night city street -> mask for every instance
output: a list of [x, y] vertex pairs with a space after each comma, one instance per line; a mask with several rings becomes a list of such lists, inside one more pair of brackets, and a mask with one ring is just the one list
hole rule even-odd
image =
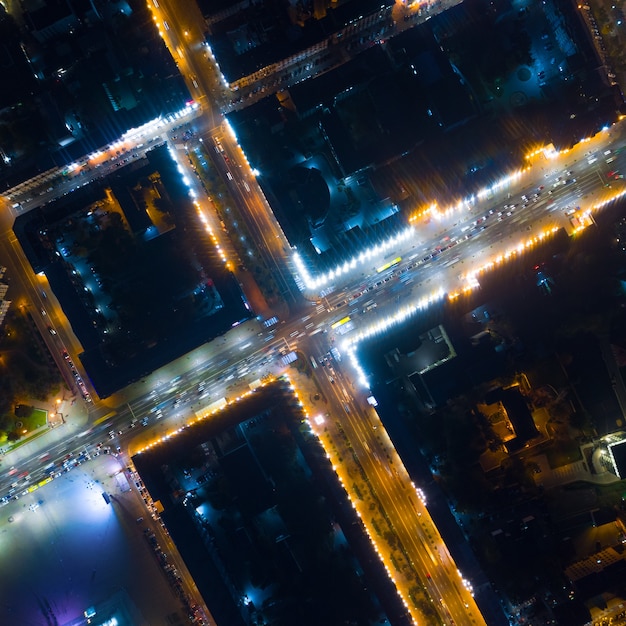
[[626, 101], [626, 8], [597, 0], [581, 6], [560, 0], [382, 0], [229, 3], [225, 0], [0, 0], [0, 35], [5, 62], [0, 107], [0, 626], [201, 626], [626, 625], [626, 382]]

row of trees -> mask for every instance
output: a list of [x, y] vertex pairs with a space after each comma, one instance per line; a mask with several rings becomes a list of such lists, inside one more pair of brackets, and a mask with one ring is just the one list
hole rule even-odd
[[[210, 197], [220, 219], [224, 224], [229, 234], [231, 243], [235, 249], [243, 267], [248, 268], [265, 297], [271, 300], [280, 297], [280, 292], [273, 275], [258, 250], [254, 238], [250, 235], [245, 219], [241, 213], [223, 181], [219, 178], [213, 169], [205, 169], [194, 154], [190, 152], [189, 157], [199, 176], [207, 193]], [[203, 156], [208, 162], [210, 158], [205, 152]]]
[[22, 308], [12, 308], [9, 312], [5, 320], [0, 337], [0, 444], [17, 440], [24, 435], [24, 424], [34, 409], [30, 404], [34, 401], [44, 401], [58, 392], [63, 382], [59, 372], [28, 312]]

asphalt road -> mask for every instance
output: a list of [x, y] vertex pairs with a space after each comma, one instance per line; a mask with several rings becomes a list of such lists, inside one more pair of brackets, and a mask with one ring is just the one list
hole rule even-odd
[[[308, 290], [305, 295], [315, 301], [276, 328], [235, 329], [222, 340], [212, 341], [210, 353], [177, 361], [105, 402], [95, 400], [89, 429], [51, 447], [47, 461], [61, 462], [66, 455], [95, 450], [98, 443], [136, 451], [140, 446], [180, 426], [216, 399], [244, 392], [247, 384], [264, 371], [276, 375], [282, 368], [279, 350], [297, 348], [317, 358], [328, 352], [333, 334], [332, 323], [350, 314], [352, 330], [337, 340], [354, 338], [387, 315], [396, 312], [400, 300], [408, 304], [434, 291], [452, 292], [463, 287], [467, 275], [542, 231], [569, 225], [568, 208], [579, 205], [584, 208], [623, 187], [623, 181], [607, 177], [609, 171], [623, 170], [623, 154], [607, 164], [617, 147], [624, 144], [622, 125], [554, 160], [538, 160], [516, 180], [480, 200], [462, 205], [439, 218], [415, 222], [413, 233], [391, 251], [382, 252], [333, 279]], [[357, 391], [347, 379], [353, 373], [335, 360], [331, 376], [326, 368], [315, 369], [315, 376], [330, 401], [334, 444], [339, 449], [347, 445], [355, 454], [345, 468], [346, 473], [360, 467], [377, 502], [377, 513], [395, 534], [403, 559], [400, 563], [396, 551], [377, 544], [384, 562], [396, 570], [393, 577], [408, 604], [410, 586], [418, 581], [425, 586], [444, 622], [462, 624], [483, 623], [470, 594], [464, 589], [454, 563], [377, 418], [366, 403], [364, 390]], [[62, 369], [68, 367], [59, 354], [64, 345], [74, 354], [80, 349], [51, 294], [42, 295], [42, 281], [32, 274], [11, 232], [11, 198], [2, 214], [2, 243], [13, 278], [11, 297], [26, 306], [33, 301], [36, 322]], [[265, 203], [246, 188], [250, 179], [244, 163], [230, 169], [234, 194], [250, 212], [260, 244], [283, 272], [288, 254], [280, 238], [281, 232]], [[43, 468], [39, 453], [20, 462], [19, 473], [30, 473], [20, 484], [22, 491], [43, 479]], [[22, 203], [17, 209], [27, 210], [65, 191], [67, 183]], [[15, 475], [4, 473], [0, 480], [0, 494], [7, 493]], [[205, 90], [200, 66], [190, 64], [193, 79]], [[46, 316], [60, 329], [56, 337], [48, 334]], [[235, 143], [226, 146], [232, 162], [239, 158]], [[375, 271], [391, 259], [402, 259], [387, 270]], [[370, 519], [363, 520], [373, 538], [377, 533]], [[170, 18], [168, 33], [180, 27], [178, 20]], [[119, 155], [109, 156], [106, 167], [113, 168]], [[27, 193], [46, 183], [42, 180], [23, 190]], [[171, 41], [177, 47], [182, 46], [184, 34]], [[167, 138], [169, 133], [153, 131], [155, 137]], [[153, 409], [160, 406], [163, 418], [158, 419]], [[217, 129], [214, 117], [206, 125]], [[147, 138], [135, 139], [135, 147]], [[147, 427], [140, 424], [147, 417]]]
[[[430, 595], [444, 620], [447, 606], [457, 623], [478, 624], [483, 622], [471, 594], [464, 586], [456, 567], [423, 502], [413, 484], [373, 408], [367, 402], [368, 393], [341, 373], [341, 362], [327, 356], [325, 363], [314, 370], [313, 374], [328, 401], [327, 409], [329, 414], [323, 423], [324, 433], [332, 442], [327, 448], [342, 480], [373, 539], [377, 550], [396, 585], [407, 602], [410, 613], [420, 623], [427, 623], [427, 619], [421, 615], [419, 604], [413, 602], [423, 589]], [[327, 345], [323, 334], [312, 337], [315, 352], [324, 354]], [[388, 539], [390, 535], [395, 538], [391, 543]]]

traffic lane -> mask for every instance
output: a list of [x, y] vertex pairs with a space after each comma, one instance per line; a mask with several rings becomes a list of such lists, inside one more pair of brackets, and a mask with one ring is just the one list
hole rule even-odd
[[[352, 491], [352, 481], [350, 477], [356, 471], [351, 468], [353, 464], [349, 463], [339, 462], [351, 453], [346, 446], [340, 445], [335, 446], [332, 442], [336, 438], [327, 431], [321, 435], [329, 449], [333, 461], [339, 464], [337, 471], [349, 491]], [[362, 515], [363, 519], [366, 523], [375, 538], [377, 532], [368, 521], [371, 513], [359, 504], [359, 494], [353, 499]], [[408, 597], [404, 583], [397, 574], [392, 577], [396, 582], [396, 587], [403, 597]], [[395, 569], [386, 555], [382, 560], [387, 564], [392, 573]], [[379, 521], [379, 527], [386, 532], [386, 525]], [[387, 551], [383, 543], [380, 554], [385, 555]], [[416, 610], [412, 609], [413, 616], [420, 619], [422, 621], [420, 616], [416, 614]], [[400, 578], [400, 584], [397, 583]]]
[[[6, 191], [1, 195], [11, 198], [10, 203], [20, 202], [23, 206], [15, 211], [19, 213], [26, 212], [43, 204], [52, 201], [112, 172], [126, 160], [137, 160], [145, 157], [145, 153], [158, 145], [157, 140], [166, 141], [162, 136], [186, 121], [191, 123], [198, 118], [199, 112], [195, 110], [185, 110], [186, 117], [163, 120], [161, 126], [153, 128], [151, 132], [145, 130], [132, 136], [127, 137], [121, 145], [111, 145], [100, 148], [92, 154], [99, 154], [90, 158], [88, 155], [78, 160], [79, 165], [59, 182], [58, 179], [63, 168], [58, 168], [54, 170], [42, 181], [22, 189], [22, 183]], [[52, 189], [48, 189], [52, 181], [57, 181]]]
[[30, 486], [37, 483], [46, 476], [45, 468], [52, 463], [56, 463], [70, 452], [74, 452], [73, 444], [77, 441], [78, 436], [75, 436], [70, 439], [59, 441], [48, 447], [44, 453], [40, 451], [34, 453], [20, 462], [18, 469], [12, 468], [3, 473], [0, 483], [0, 494], [4, 496], [8, 491], [19, 476], [28, 475], [26, 482], [22, 476], [17, 494], [20, 494]]
[[35, 484], [46, 477], [45, 467], [52, 463], [56, 465], [56, 473], [63, 470], [63, 461], [72, 459], [72, 464], [78, 455], [100, 442], [110, 438], [106, 429], [113, 430], [117, 433], [124, 419], [122, 414], [117, 420], [112, 419], [104, 424], [89, 428], [66, 440], [54, 444], [46, 453], [48, 455], [45, 461], [41, 461], [41, 452], [36, 452], [28, 459], [20, 463], [21, 472], [25, 471], [29, 472], [28, 482], [21, 486], [22, 491]]
[[[239, 207], [244, 207], [243, 215], [249, 225], [252, 224], [254, 233], [255, 244], [261, 248], [268, 260], [280, 270], [278, 266], [278, 261], [275, 257], [277, 247], [274, 242], [276, 237], [276, 225], [270, 218], [258, 198], [251, 197], [250, 193], [242, 193], [242, 189], [234, 176], [231, 181], [227, 176], [225, 181], [229, 186], [231, 195]], [[232, 170], [224, 165], [225, 171], [231, 173]], [[270, 233], [270, 238], [266, 237], [266, 233]], [[219, 157], [213, 161], [220, 162]], [[282, 257], [282, 247], [279, 251]], [[241, 168], [241, 164], [237, 167]]]
[[[221, 152], [217, 156], [209, 149], [208, 154], [215, 167], [229, 187], [231, 197], [238, 207], [243, 208], [241, 212], [242, 218], [248, 227], [258, 252], [269, 267], [274, 268], [280, 278], [282, 294], [288, 293], [293, 301], [298, 301], [302, 299], [300, 292], [295, 285], [285, 260], [284, 249], [280, 242], [280, 235], [276, 221], [270, 213], [264, 206], [258, 195], [250, 192], [243, 193], [238, 181], [243, 167], [239, 164], [231, 169], [225, 162]], [[211, 138], [207, 141], [207, 145], [213, 145], [215, 141]], [[235, 163], [235, 156], [229, 156], [229, 162]], [[222, 136], [223, 146], [227, 145], [226, 138]], [[235, 177], [232, 176], [231, 171], [235, 171]], [[202, 190], [198, 190], [198, 194], [203, 194]], [[266, 233], [270, 233], [270, 237], [266, 237]], [[248, 189], [252, 190], [249, 184]]]
[[[354, 437], [350, 438], [353, 447], [366, 474], [370, 479], [375, 475], [375, 482], [372, 486], [383, 510], [393, 515], [393, 527], [402, 545], [409, 555], [409, 562], [415, 570], [415, 561], [421, 561], [421, 571], [415, 571], [422, 582], [428, 580], [427, 576], [437, 562], [427, 543], [417, 541], [413, 531], [418, 522], [410, 494], [406, 490], [406, 486], [400, 482], [398, 473], [390, 470], [387, 461], [390, 451], [381, 447], [377, 438], [371, 436], [372, 431], [369, 427], [361, 428], [369, 421], [358, 414], [356, 404], [346, 397], [348, 393], [338, 374], [334, 372], [338, 376], [331, 391], [335, 397], [335, 409], [338, 415], [343, 413], [342, 423], [346, 432], [346, 422], [349, 422]], [[409, 587], [412, 579], [405, 570], [397, 573]], [[454, 585], [445, 581], [445, 588], [452, 590]], [[349, 413], [339, 407], [346, 405], [351, 406]], [[441, 580], [432, 584], [444, 588]], [[359, 451], [355, 441], [362, 444]], [[338, 390], [343, 390], [341, 397]], [[398, 457], [396, 464], [401, 463]], [[418, 497], [413, 493], [416, 501]]]
[[[191, 162], [188, 152], [193, 151], [193, 145], [185, 151], [186, 158], [177, 159], [178, 164], [186, 173], [189, 188], [195, 195], [194, 204], [201, 212], [204, 220], [206, 220], [214, 238], [228, 260], [233, 261], [238, 258], [237, 254], [231, 240], [216, 211], [212, 200], [207, 194], [199, 174]], [[203, 145], [198, 141], [199, 146]]]
[[[263, 338], [259, 338], [257, 334], [250, 331], [247, 336], [241, 333], [236, 328], [206, 344], [191, 355], [186, 355], [146, 376], [145, 383], [134, 383], [124, 391], [112, 395], [109, 399], [110, 404], [119, 405], [128, 402], [133, 402], [154, 392], [165, 394], [172, 385], [176, 384], [177, 389], [183, 386], [189, 387], [200, 380], [200, 377], [216, 375], [229, 363], [235, 363], [246, 360], [257, 351], [261, 350], [269, 345], [273, 345], [281, 340], [276, 340], [271, 343], [263, 343]], [[232, 333], [238, 335], [234, 339]]]
[[[488, 205], [492, 204], [496, 207], [504, 211], [504, 204], [510, 203], [506, 200], [513, 200], [518, 204], [522, 201], [521, 196], [536, 193], [539, 186], [544, 185], [542, 195], [550, 197], [550, 202], [544, 203], [543, 207], [551, 202], [568, 204], [572, 202], [573, 198], [569, 197], [570, 191], [569, 187], [573, 184], [559, 186], [552, 194], [547, 194], [543, 180], [540, 178], [535, 178], [531, 184], [527, 184], [524, 188], [515, 190], [515, 198], [500, 198], [501, 202], [496, 202], [490, 201], [481, 203], [484, 205]], [[449, 227], [443, 231], [449, 235], [459, 236], [459, 229], [471, 222], [472, 215], [493, 210], [484, 206], [473, 208], [471, 213], [467, 212], [464, 218], [462, 213], [451, 218], [456, 220], [456, 227]], [[587, 166], [585, 175], [578, 174], [584, 180], [580, 181], [577, 178], [577, 183], [584, 182], [586, 191], [590, 191], [598, 188], [598, 185], [593, 183], [593, 177], [597, 176], [597, 172], [589, 171]], [[366, 277], [362, 276], [357, 278], [351, 285], [351, 288], [357, 288], [357, 282], [366, 282], [371, 284], [372, 280], [375, 276], [371, 274]], [[546, 175], [550, 177], [558, 177], [560, 170], [566, 174], [567, 170], [555, 168], [553, 172]], [[433, 235], [429, 242], [432, 246], [436, 245], [437, 238], [441, 232], [436, 235]], [[407, 248], [398, 252], [402, 252], [407, 253], [407, 250], [413, 250], [414, 246], [409, 248], [407, 244]], [[528, 208], [532, 207], [534, 203], [530, 202]], [[404, 264], [398, 266], [402, 268]], [[519, 201], [517, 198], [519, 194]]]
[[[407, 587], [411, 585], [415, 575], [423, 586], [429, 579], [439, 595], [454, 587], [454, 583], [447, 579], [447, 573], [441, 570], [425, 536], [416, 537], [415, 530], [417, 519], [415, 512], [410, 504], [402, 504], [407, 495], [406, 491], [395, 489], [397, 480], [391, 472], [385, 467], [386, 473], [376, 472], [377, 468], [386, 466], [385, 460], [381, 455], [374, 452], [368, 463], [364, 463], [366, 474], [371, 478], [373, 471], [378, 474], [374, 489], [382, 508], [392, 519], [393, 527], [401, 547], [401, 551], [407, 560], [398, 574], [404, 578]], [[452, 571], [452, 576], [456, 579], [456, 573]], [[448, 600], [453, 603], [452, 598]], [[439, 596], [435, 595], [433, 599]]]
[[[264, 205], [259, 195], [252, 195], [252, 191], [247, 191], [237, 184], [230, 186], [235, 188], [240, 204], [246, 207], [256, 224], [259, 234], [268, 253], [282, 259], [283, 255], [283, 243], [280, 239], [280, 234], [276, 221]], [[265, 235], [269, 232], [269, 238]], [[235, 183], [235, 179], [231, 182]], [[278, 259], [276, 263], [278, 266]]]
[[[466, 253], [474, 249], [474, 257], [478, 254], [486, 254], [486, 250], [495, 244], [500, 243], [502, 230], [498, 229], [494, 230], [492, 221], [482, 230], [473, 234], [469, 239], [457, 243], [454, 247], [437, 254], [436, 258], [427, 261], [419, 260], [398, 265], [397, 269], [386, 275], [379, 274], [370, 276], [368, 281], [361, 278], [358, 284], [353, 284], [352, 288], [358, 291], [367, 284], [367, 296], [375, 299], [377, 292], [384, 284], [386, 279], [397, 280], [399, 272], [403, 274], [408, 265], [414, 265], [407, 271], [410, 273], [408, 279], [414, 279], [419, 278], [421, 284], [433, 278], [433, 273], [447, 268], [439, 268], [452, 261], [458, 257], [460, 263], [472, 258]], [[522, 216], [518, 212], [516, 217], [509, 217], [507, 235], [510, 239], [516, 234], [522, 235], [525, 239], [529, 237], [526, 227], [529, 223], [529, 216]], [[343, 302], [341, 296], [334, 297], [330, 296], [329, 300], [335, 307]], [[452, 287], [458, 288], [462, 284], [457, 280], [450, 280], [450, 276], [449, 281]], [[510, 225], [517, 225], [516, 231], [511, 232]], [[424, 274], [428, 270], [428, 276], [424, 280]], [[433, 270], [430, 266], [436, 266]], [[393, 274], [392, 278], [388, 277]]]
[[[425, 507], [421, 516], [417, 516], [417, 510], [420, 504], [419, 500], [412, 488], [407, 489], [402, 486], [399, 475], [394, 471], [393, 476], [389, 472], [389, 477], [383, 477], [383, 485], [389, 484], [392, 488], [399, 485], [401, 489], [389, 489], [388, 500], [384, 505], [388, 511], [392, 506], [396, 513], [395, 518], [401, 522], [394, 525], [401, 542], [412, 557], [411, 562], [415, 567], [415, 555], [428, 555], [421, 560], [422, 568], [417, 572], [423, 584], [430, 580], [441, 594], [445, 588], [448, 602], [454, 606], [454, 612], [462, 623], [461, 617], [466, 615], [466, 599], [459, 596], [457, 567], [445, 569], [438, 555], [448, 553]], [[429, 533], [420, 532], [418, 542], [414, 529], [424, 527], [428, 523], [429, 527]], [[401, 463], [399, 456], [393, 465], [397, 466]], [[385, 459], [378, 457], [382, 464], [386, 463]], [[407, 474], [405, 484], [410, 485]], [[397, 503], [407, 503], [402, 507]], [[451, 596], [452, 591], [457, 600]], [[396, 453], [390, 450], [391, 455]]]
[[455, 556], [455, 561], [462, 564], [462, 570], [480, 584], [487, 583], [467, 544], [466, 540], [463, 536], [457, 522], [450, 512], [448, 500], [433, 482], [430, 470], [421, 457], [414, 454], [414, 449], [408, 444], [411, 440], [410, 434], [401, 422], [396, 421], [390, 423], [391, 434], [396, 448], [401, 457], [406, 459], [411, 475], [420, 483], [428, 487], [429, 492], [428, 507], [431, 516], [436, 522], [436, 526], [444, 531], [451, 550]]
[[[256, 232], [262, 242], [268, 254], [283, 257], [284, 253], [283, 247], [287, 243], [282, 236], [282, 232], [270, 207], [264, 202], [258, 185], [250, 186], [245, 179], [250, 172], [247, 163], [241, 164], [242, 154], [240, 155], [241, 150], [228, 134], [221, 138], [222, 145], [225, 151], [216, 156], [211, 153], [211, 158], [229, 187], [234, 199], [238, 201], [238, 205], [246, 207], [248, 211], [243, 215], [248, 215], [252, 218]], [[225, 158], [229, 159], [230, 166], [226, 163]], [[270, 234], [269, 240], [266, 236], [266, 232]], [[243, 183], [248, 185], [247, 189]]]
[[[410, 486], [410, 481], [406, 474], [406, 480], [402, 481], [396, 467], [401, 465], [400, 458], [389, 461], [389, 455], [393, 454], [393, 450], [383, 449], [379, 446], [379, 442], [370, 438], [369, 444], [373, 452], [378, 447], [374, 455], [375, 459], [370, 459], [372, 468], [376, 470], [379, 466], [385, 468], [385, 473], [377, 472], [379, 489], [377, 491], [385, 511], [395, 511], [394, 520], [401, 522], [393, 524], [402, 545], [409, 555], [411, 565], [423, 585], [429, 580], [440, 594], [445, 590], [449, 591], [454, 588], [454, 580], [457, 576], [456, 570], [443, 576], [441, 565], [431, 547], [433, 540], [429, 540], [423, 532], [419, 534], [420, 541], [416, 541], [415, 530], [428, 519], [425, 515], [417, 516], [418, 497]], [[416, 568], [416, 555], [420, 558], [421, 568]], [[357, 421], [355, 430], [360, 430], [358, 426], [363, 422]], [[380, 485], [384, 490], [384, 496], [380, 496]], [[453, 581], [448, 580], [449, 574], [453, 575]], [[393, 462], [393, 472], [388, 469]], [[360, 438], [365, 439], [361, 431]], [[438, 536], [431, 531], [432, 536]], [[382, 426], [377, 432], [381, 433]]]
[[[381, 515], [375, 515], [381, 528], [394, 527], [389, 525], [389, 516], [385, 517], [385, 503], [379, 492], [384, 491], [379, 484], [380, 479], [373, 476], [374, 472], [371, 463], [364, 463], [363, 454], [354, 434], [349, 432], [349, 426], [342, 420], [344, 436], [348, 439], [345, 443], [340, 433], [333, 436], [338, 453], [346, 459], [343, 465], [344, 470], [353, 464], [349, 459], [351, 449], [359, 458], [359, 463], [364, 473], [368, 478], [369, 487], [378, 503], [378, 510]], [[390, 570], [397, 586], [403, 588], [403, 596], [408, 597], [405, 591], [410, 582], [406, 577], [406, 571], [395, 570], [389, 555], [394, 551], [390, 551], [383, 536], [379, 542], [379, 548], [385, 556], [385, 561], [390, 564]], [[338, 400], [331, 400], [331, 422], [330, 426], [333, 432], [337, 430], [335, 424], [339, 415]], [[327, 389], [327, 394], [330, 399], [335, 393], [335, 389]], [[403, 564], [397, 553], [394, 557], [396, 563]], [[372, 528], [372, 537], [376, 537], [376, 531]], [[349, 446], [345, 453], [341, 452], [345, 446]], [[351, 489], [352, 485], [348, 482], [346, 488]], [[371, 527], [367, 517], [363, 519]], [[370, 516], [373, 512], [366, 512], [366, 516]], [[361, 474], [357, 467], [357, 475]], [[348, 475], [352, 474], [348, 468]], [[391, 515], [395, 514], [390, 510]]]
[[[97, 165], [89, 172], [83, 171], [78, 173], [76, 177], [61, 182], [55, 185], [52, 190], [47, 190], [43, 193], [29, 194], [24, 194], [23, 197], [18, 196], [16, 202], [19, 202], [21, 206], [12, 210], [16, 216], [54, 201], [63, 196], [67, 196], [81, 188], [99, 179], [103, 178], [115, 170], [122, 162], [116, 157], [110, 157], [108, 164]], [[147, 150], [144, 150], [142, 156], [133, 157], [133, 160], [139, 160]], [[84, 176], [84, 179], [77, 179], [78, 176]]]
[[[215, 399], [230, 395], [229, 389], [233, 385], [226, 385], [232, 380], [240, 382], [258, 374], [263, 366], [271, 367], [271, 360], [277, 357], [268, 352], [278, 350], [284, 343], [282, 338], [273, 341], [270, 345], [256, 350], [254, 345], [247, 346], [248, 352], [242, 353], [241, 348], [225, 349], [214, 357], [215, 363], [207, 362], [199, 364], [185, 375], [164, 384], [167, 389], [153, 389], [138, 399], [132, 400], [131, 411], [137, 421], [146, 417], [152, 419], [153, 408], [161, 405], [164, 418], [171, 414], [179, 417], [186, 411], [196, 407], [205, 399]], [[242, 393], [248, 389], [244, 388], [234, 393]], [[203, 385], [202, 394], [198, 390], [199, 385]]]
[[[385, 471], [387, 475], [378, 472], [379, 466], [367, 453], [363, 462], [372, 461], [380, 483], [384, 486], [389, 500], [386, 505], [387, 509], [396, 508], [396, 518], [404, 522], [408, 519], [412, 522], [404, 524], [404, 541], [407, 546], [413, 544], [413, 548], [418, 551], [423, 547], [430, 553], [431, 563], [425, 562], [426, 568], [422, 573], [422, 580], [426, 579], [425, 573], [430, 572], [435, 555], [429, 548], [428, 544], [419, 545], [414, 543], [413, 522], [417, 523], [416, 511], [421, 508], [423, 513], [419, 518], [422, 524], [429, 522], [433, 541], [438, 541], [438, 553], [447, 558], [449, 563], [454, 564], [447, 550], [427, 511], [411, 487], [406, 491], [406, 484], [410, 485], [409, 477], [388, 436], [386, 445], [372, 438], [372, 433], [378, 433], [379, 437], [387, 434], [379, 421], [376, 429], [372, 429], [372, 421], [377, 419], [374, 411], [372, 418], [359, 414], [360, 409], [349, 387], [341, 384], [342, 378], [338, 376], [332, 390], [339, 402], [349, 406], [350, 412], [346, 414], [341, 408], [337, 407], [338, 414], [343, 414], [343, 418], [350, 420], [352, 429], [360, 442], [364, 442], [374, 453], [382, 465], [390, 465], [386, 459], [391, 455], [392, 459], [393, 474], [386, 466]], [[465, 598], [461, 594], [456, 610], [466, 613], [466, 603], [471, 605], [469, 592], [465, 592]], [[451, 583], [458, 592], [463, 593], [459, 587], [460, 581], [455, 566], [449, 573], [452, 579]], [[402, 508], [402, 513], [398, 509], [397, 502], [406, 502], [407, 506]], [[395, 487], [393, 493], [388, 487]], [[338, 388], [343, 391], [339, 396]], [[405, 480], [401, 481], [403, 475]]]
[[[169, 15], [171, 22], [169, 32], [178, 32], [177, 46], [183, 48], [185, 60], [188, 66], [193, 72], [200, 87], [199, 91], [206, 109], [205, 113], [210, 120], [213, 127], [221, 123], [221, 113], [211, 104], [212, 81], [206, 82], [205, 75], [211, 66], [214, 74], [218, 73], [205, 55], [201, 45], [197, 42], [203, 40], [203, 34], [198, 35], [198, 26], [205, 23], [203, 16], [195, 3], [170, 3], [164, 0], [157, 9], [151, 9]], [[189, 36], [185, 36], [185, 32], [189, 33]]]
[[[415, 281], [418, 277], [421, 283], [425, 281], [421, 275], [432, 265], [439, 266], [451, 261], [458, 256], [462, 260], [467, 260], [467, 255], [463, 253], [471, 246], [476, 248], [476, 243], [469, 243], [473, 240], [484, 242], [482, 247], [486, 248], [493, 243], [495, 238], [485, 234], [490, 229], [486, 229], [475, 234], [471, 238], [456, 244], [453, 248], [438, 253], [436, 258], [425, 261], [421, 259], [399, 264], [396, 270], [385, 274], [373, 274], [366, 278], [359, 279], [358, 283], [353, 283], [350, 288], [363, 295], [362, 287], [364, 287], [368, 298], [376, 298], [377, 291], [387, 282], [391, 280], [398, 280], [398, 272], [404, 273], [408, 265], [414, 266], [408, 269], [409, 274], [407, 278]], [[333, 296], [326, 296], [335, 309], [350, 303], [344, 303], [345, 298], [341, 295]], [[460, 286], [460, 282], [456, 281], [456, 286]], [[433, 278], [430, 274], [427, 278]]]

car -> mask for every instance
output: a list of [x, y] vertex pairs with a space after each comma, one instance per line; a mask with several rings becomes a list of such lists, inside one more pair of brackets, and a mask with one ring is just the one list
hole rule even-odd
[[48, 331], [52, 336], [57, 335], [57, 333], [55, 329], [50, 326], [48, 326]]

